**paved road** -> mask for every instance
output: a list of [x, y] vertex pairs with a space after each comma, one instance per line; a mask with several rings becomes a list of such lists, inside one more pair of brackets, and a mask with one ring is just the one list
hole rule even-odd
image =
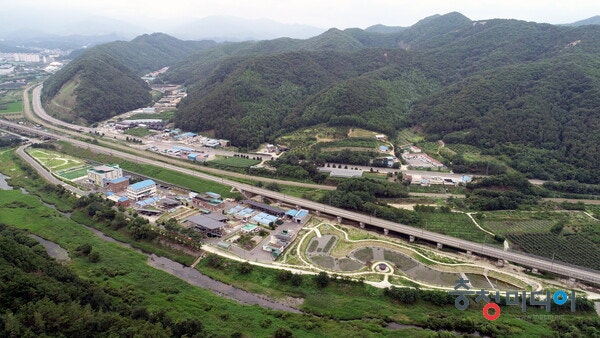
[[72, 192], [78, 196], [88, 195], [90, 192], [83, 191], [77, 188], [63, 182], [55, 177], [29, 155], [24, 151], [29, 145], [22, 145], [17, 150], [17, 154], [37, 171], [41, 175], [43, 179], [53, 184], [62, 186], [68, 190]]
[[[199, 171], [207, 172], [220, 175], [270, 183], [275, 183], [288, 186], [295, 186], [320, 190], [335, 190], [334, 186], [288, 181], [262, 177], [252, 176], [198, 165], [191, 162], [161, 155], [150, 151], [144, 151], [118, 143], [110, 142], [99, 139], [99, 143], [107, 142], [112, 147], [117, 148], [130, 153], [133, 152], [146, 158], [152, 158], [158, 161], [173, 164], [182, 167], [190, 168]], [[70, 135], [73, 137], [81, 137], [82, 134], [87, 135], [89, 131], [94, 131], [94, 128], [83, 128], [83, 131], [73, 131], [82, 127], [58, 120], [52, 117], [43, 109], [40, 96], [42, 85], [33, 88], [32, 97], [33, 106], [35, 113], [31, 112], [27, 103], [24, 104], [24, 113], [27, 118], [41, 125], [45, 125], [49, 122], [53, 125], [59, 125], [70, 130], [61, 130], [62, 135]], [[25, 89], [23, 97], [26, 98], [27, 92], [30, 87]]]
[[169, 164], [127, 153], [114, 150], [72, 139], [67, 136], [55, 134], [17, 125], [7, 121], [0, 121], [0, 125], [18, 127], [43, 135], [68, 141], [79, 147], [88, 148], [92, 151], [98, 153], [112, 154], [131, 161], [158, 166], [185, 174], [231, 186], [237, 189], [272, 198], [290, 204], [360, 222], [381, 228], [424, 239], [462, 250], [498, 258], [526, 266], [567, 276], [584, 281], [600, 283], [600, 272], [588, 270], [563, 264], [559, 262], [552, 262], [545, 259], [534, 257], [520, 253], [508, 251], [432, 232], [402, 224], [389, 221], [307, 200], [237, 182]]
[[268, 190], [214, 176], [151, 159], [114, 150], [72, 139], [67, 136], [54, 134], [25, 127], [6, 121], [0, 121], [0, 125], [16, 127], [40, 134], [68, 141], [79, 147], [88, 148], [92, 151], [99, 153], [108, 153], [139, 163], [154, 165], [204, 179], [213, 181], [234, 187], [237, 189], [272, 198], [294, 205], [360, 222], [381, 228], [425, 239], [462, 250], [494, 257], [546, 271], [552, 272], [585, 281], [600, 283], [600, 271], [589, 271], [585, 269], [564, 264], [515, 252], [508, 251], [428, 231], [346, 210]]

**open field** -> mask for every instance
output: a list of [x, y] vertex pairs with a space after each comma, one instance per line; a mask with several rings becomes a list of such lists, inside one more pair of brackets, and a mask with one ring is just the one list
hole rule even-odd
[[476, 218], [482, 227], [495, 233], [501, 234], [518, 233], [548, 233], [554, 225], [562, 224], [566, 230], [573, 232], [577, 232], [585, 228], [593, 227], [600, 228], [600, 221], [592, 219], [590, 216], [580, 211], [540, 211], [536, 212], [518, 211], [495, 211], [475, 214]]
[[144, 137], [153, 134], [148, 128], [140, 127], [136, 128], [129, 129], [123, 132], [124, 134], [131, 135], [137, 137]]
[[553, 258], [556, 260], [593, 269], [600, 270], [600, 247], [593, 242], [580, 235], [561, 236], [549, 233], [525, 233], [523, 234], [509, 234], [507, 237], [511, 244], [518, 246], [523, 251], [533, 254], [549, 258]]
[[17, 102], [12, 102], [4, 104], [0, 102], [0, 114], [7, 113], [22, 112], [23, 108], [23, 102], [21, 101], [15, 101]]
[[120, 165], [123, 170], [131, 171], [136, 173], [179, 186], [184, 187], [197, 192], [212, 191], [221, 195], [225, 198], [235, 198], [239, 193], [232, 192], [230, 187], [214, 182], [200, 179], [192, 176], [179, 173], [154, 166], [130, 162], [113, 156], [92, 153], [91, 151], [84, 149], [75, 147], [70, 144], [61, 142], [62, 149], [60, 151], [74, 157], [88, 159], [104, 163], [116, 163]]
[[224, 157], [226, 158], [221, 158], [211, 161], [210, 162], [210, 163], [219, 165], [232, 167], [239, 168], [247, 168], [260, 163], [262, 161], [256, 160], [237, 157]]
[[66, 171], [72, 169], [81, 167], [86, 165], [84, 161], [77, 159], [73, 157], [46, 149], [29, 148], [27, 152], [45, 167], [53, 172]]
[[68, 169], [57, 172], [58, 175], [69, 180], [71, 180], [86, 176], [87, 176], [87, 171], [93, 167], [91, 166], [82, 166], [84, 167], [80, 167]]
[[486, 240], [486, 234], [475, 225], [466, 214], [462, 213], [419, 213], [421, 220], [421, 226], [426, 230], [456, 237], [476, 242], [483, 242], [485, 241], [488, 243], [492, 242], [488, 235]]

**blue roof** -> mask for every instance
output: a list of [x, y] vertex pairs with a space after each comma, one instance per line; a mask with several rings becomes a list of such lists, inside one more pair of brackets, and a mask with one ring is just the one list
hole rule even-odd
[[296, 217], [301, 218], [307, 215], [308, 213], [308, 211], [306, 210], [303, 210], [299, 211], [296, 215]]
[[387, 151], [390, 149], [386, 146], [382, 145], [383, 146], [379, 146], [380, 151]]
[[294, 217], [298, 212], [297, 210], [293, 209], [292, 209], [288, 211], [287, 210], [286, 215], [292, 216], [290, 217]]
[[118, 202], [124, 202], [128, 200], [128, 197], [122, 197], [118, 199]]
[[115, 193], [110, 191], [109, 191], [107, 192], [106, 193], [107, 196], [111, 196]]
[[117, 178], [112, 180], [107, 181], [110, 183], [116, 184], [119, 183], [129, 180], [129, 177], [119, 177], [121, 178]]
[[159, 201], [161, 199], [157, 197], [152, 197], [141, 201], [136, 202], [136, 205], [141, 206], [145, 206], [150, 205], [154, 203]]
[[136, 190], [146, 188], [148, 187], [157, 184], [152, 180], [146, 180], [130, 185], [130, 188]]

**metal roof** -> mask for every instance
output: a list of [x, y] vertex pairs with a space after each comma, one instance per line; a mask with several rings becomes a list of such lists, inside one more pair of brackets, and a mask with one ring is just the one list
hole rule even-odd
[[130, 189], [135, 190], [143, 189], [157, 184], [152, 180], [143, 180], [145, 181], [138, 182], [129, 186]]

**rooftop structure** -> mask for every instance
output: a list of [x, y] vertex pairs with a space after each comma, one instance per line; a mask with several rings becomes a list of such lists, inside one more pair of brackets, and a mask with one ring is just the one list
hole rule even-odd
[[98, 186], [104, 187], [109, 181], [123, 177], [123, 173], [121, 168], [116, 163], [111, 165], [104, 165], [96, 166], [91, 169], [87, 171], [88, 180]]
[[266, 204], [257, 202], [252, 200], [244, 200], [243, 203], [248, 205], [254, 208], [268, 213], [276, 216], [281, 217], [285, 215], [285, 211], [283, 209], [276, 207], [271, 206]]
[[220, 221], [214, 219], [208, 215], [198, 214], [184, 219], [188, 222], [198, 231], [202, 232], [211, 237], [220, 237], [223, 235], [226, 224]]
[[152, 180], [146, 180], [130, 185], [127, 189], [127, 195], [131, 200], [138, 201], [146, 198], [155, 196], [157, 192], [156, 183]]
[[362, 177], [363, 173], [363, 170], [345, 169], [341, 168], [323, 167], [318, 168], [319, 172], [329, 173], [331, 177], [340, 177], [345, 178], [358, 177]]

